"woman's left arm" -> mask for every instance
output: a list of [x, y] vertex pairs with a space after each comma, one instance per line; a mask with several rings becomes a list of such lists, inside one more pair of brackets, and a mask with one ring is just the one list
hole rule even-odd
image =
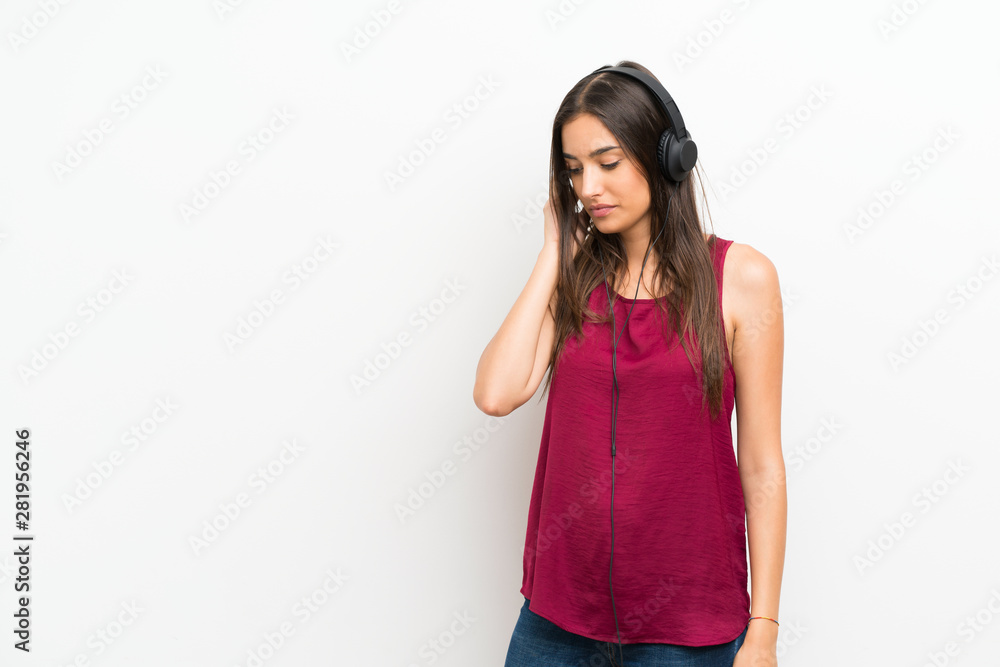
[[[732, 244], [728, 254], [735, 254], [730, 285], [735, 288], [734, 313], [733, 369], [736, 379], [735, 407], [737, 414], [737, 454], [739, 471], [745, 500], [751, 586], [751, 616], [764, 616], [779, 620], [779, 601], [785, 549], [787, 502], [780, 424], [783, 354], [783, 311], [777, 272], [770, 259], [746, 244]], [[777, 665], [776, 648], [779, 626], [770, 620], [758, 619], [750, 622], [744, 642], [734, 662], [734, 667], [767, 667]]]

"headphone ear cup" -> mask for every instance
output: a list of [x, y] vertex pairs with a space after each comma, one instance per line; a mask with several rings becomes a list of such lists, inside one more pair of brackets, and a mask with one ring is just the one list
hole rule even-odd
[[662, 133], [657, 146], [657, 162], [661, 172], [667, 179], [672, 179], [668, 162], [668, 157], [669, 145], [673, 136], [672, 130], [668, 129]]
[[668, 178], [679, 183], [683, 181], [694, 167], [697, 159], [697, 146], [689, 136], [679, 141], [675, 136], [672, 128], [662, 132], [657, 150], [657, 158], [662, 173]]

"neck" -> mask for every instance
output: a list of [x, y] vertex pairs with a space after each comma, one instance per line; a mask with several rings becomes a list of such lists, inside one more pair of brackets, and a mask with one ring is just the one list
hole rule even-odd
[[[625, 251], [630, 274], [637, 277], [645, 259], [646, 263], [643, 275], [655, 264], [655, 252], [649, 248], [651, 242], [650, 233], [650, 218], [648, 213], [639, 223], [634, 225], [628, 230], [621, 232], [621, 236]], [[648, 249], [650, 256], [646, 259]]]

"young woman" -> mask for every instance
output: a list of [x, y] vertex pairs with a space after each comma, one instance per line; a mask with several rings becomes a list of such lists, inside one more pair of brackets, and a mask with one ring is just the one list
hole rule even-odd
[[[786, 500], [780, 433], [783, 324], [778, 278], [773, 264], [756, 249], [702, 231], [692, 178], [665, 174], [656, 155], [660, 136], [672, 124], [659, 95], [642, 82], [616, 72], [599, 70], [583, 78], [566, 94], [553, 123], [549, 194], [544, 215], [544, 243], [528, 282], [480, 359], [474, 389], [475, 404], [488, 415], [504, 416], [531, 399], [547, 373], [548, 398], [528, 519], [521, 592], [524, 599], [508, 648], [506, 667], [580, 665], [772, 667], [776, 664], [779, 592], [784, 559]], [[732, 448], [731, 415], [737, 410], [737, 452]], [[653, 76], [633, 61], [617, 63]], [[752, 591], [748, 595], [747, 540]]]

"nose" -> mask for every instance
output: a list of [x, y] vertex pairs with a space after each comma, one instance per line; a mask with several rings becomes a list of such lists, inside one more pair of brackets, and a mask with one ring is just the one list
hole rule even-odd
[[601, 174], [599, 167], [584, 167], [579, 188], [580, 195], [585, 198], [590, 199], [597, 199], [603, 192], [603, 174]]

